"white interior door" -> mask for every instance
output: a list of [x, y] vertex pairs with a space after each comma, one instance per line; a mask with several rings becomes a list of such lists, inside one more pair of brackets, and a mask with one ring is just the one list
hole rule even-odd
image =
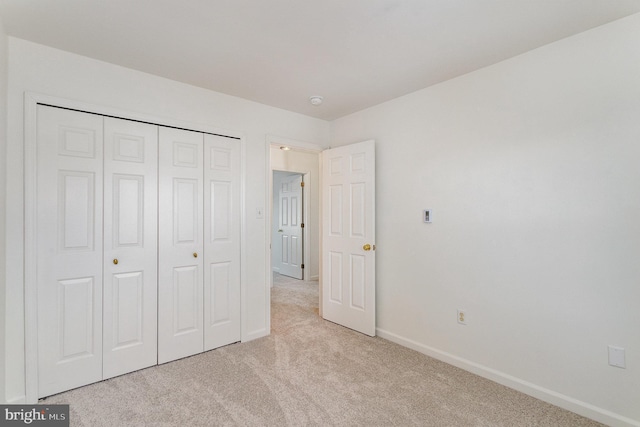
[[198, 353], [203, 351], [203, 187], [203, 133], [160, 127], [159, 136], [159, 259], [158, 330], [158, 362], [163, 363]]
[[371, 336], [375, 336], [375, 145], [373, 140], [323, 151], [323, 177], [322, 286], [323, 318]]
[[282, 179], [279, 191], [279, 227], [278, 232], [281, 243], [281, 262], [279, 268], [279, 273], [291, 277], [298, 279], [303, 279], [303, 254], [302, 250], [303, 246], [302, 213], [302, 206], [303, 184], [302, 175], [298, 174]]
[[102, 240], [103, 117], [45, 106], [37, 106], [37, 255], [38, 398], [94, 382], [102, 379], [102, 282], [103, 247]]
[[103, 380], [157, 364], [157, 198], [158, 126], [105, 117], [104, 122], [104, 233]]
[[206, 134], [204, 138], [204, 256], [204, 351], [239, 341], [241, 337], [240, 320], [240, 148], [239, 141], [229, 138]]

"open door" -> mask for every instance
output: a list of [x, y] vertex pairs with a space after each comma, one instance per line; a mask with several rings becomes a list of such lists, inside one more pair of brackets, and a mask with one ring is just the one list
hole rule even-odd
[[327, 150], [322, 153], [323, 165], [322, 204], [323, 208], [322, 255], [322, 288], [323, 318], [371, 336], [375, 336], [375, 144], [372, 140]]
[[303, 188], [304, 187], [302, 174], [295, 174], [282, 180], [279, 190], [279, 227], [278, 232], [281, 243], [281, 253], [279, 269], [280, 274], [299, 279], [303, 279], [303, 236], [302, 229], [304, 225], [302, 222], [303, 214], [302, 210]]

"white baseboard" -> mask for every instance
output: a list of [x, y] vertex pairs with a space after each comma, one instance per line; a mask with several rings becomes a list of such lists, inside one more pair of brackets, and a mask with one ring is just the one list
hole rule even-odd
[[6, 404], [26, 404], [26, 397], [25, 395], [21, 395], [7, 400]]
[[376, 331], [378, 336], [398, 344], [478, 375], [541, 400], [586, 417], [611, 426], [630, 427], [640, 427], [640, 421], [634, 420], [565, 395], [556, 392], [496, 370], [425, 345], [384, 330], [377, 327]]
[[318, 281], [319, 279], [319, 275], [315, 275], [311, 276], [307, 279], [305, 280], [312, 281]]
[[279, 267], [272, 267], [272, 271], [278, 273], [279, 273], [280, 270]]

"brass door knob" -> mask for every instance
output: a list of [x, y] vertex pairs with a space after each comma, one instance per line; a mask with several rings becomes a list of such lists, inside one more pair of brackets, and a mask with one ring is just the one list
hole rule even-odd
[[118, 263], [118, 259], [114, 259], [113, 262], [114, 265], [117, 265]]
[[198, 255], [195, 251], [193, 254], [194, 259], [195, 258], [199, 257], [198, 256]]
[[366, 244], [363, 246], [363, 250], [365, 251], [369, 251], [371, 250], [371, 246], [370, 244]]

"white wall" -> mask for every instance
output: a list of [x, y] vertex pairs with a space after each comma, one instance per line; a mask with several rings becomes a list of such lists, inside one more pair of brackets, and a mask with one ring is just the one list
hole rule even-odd
[[29, 91], [124, 110], [166, 119], [239, 132], [244, 135], [246, 146], [246, 185], [245, 206], [248, 213], [244, 216], [246, 241], [246, 275], [244, 279], [248, 292], [245, 301], [248, 317], [243, 327], [244, 337], [255, 338], [269, 333], [268, 305], [269, 295], [265, 274], [266, 223], [264, 219], [256, 219], [255, 210], [269, 206], [264, 183], [266, 159], [265, 144], [267, 134], [324, 145], [328, 140], [330, 123], [308, 117], [116, 66], [9, 37], [9, 71], [8, 136], [7, 155], [9, 179], [7, 185], [7, 244], [11, 249], [7, 261], [7, 398], [18, 402], [24, 394], [23, 305], [23, 190], [23, 93]]
[[[373, 138], [377, 141], [377, 323], [381, 335], [499, 381], [609, 423], [640, 425], [640, 68], [640, 15], [634, 15], [461, 77], [337, 120], [332, 125], [332, 147]], [[607, 345], [626, 347], [627, 370], [607, 366]], [[433, 208], [433, 224], [423, 224], [420, 217], [424, 208]], [[456, 324], [456, 309], [467, 309], [468, 325]]]
[[7, 105], [7, 90], [8, 76], [7, 59], [8, 55], [7, 44], [7, 38], [5, 34], [2, 22], [0, 22], [0, 402], [5, 402], [5, 290], [6, 279], [5, 270], [5, 256], [6, 252], [5, 237], [6, 179], [6, 154], [7, 132], [6, 125], [7, 113], [6, 109]]
[[[305, 265], [305, 280], [315, 279], [319, 278], [319, 261], [320, 257], [319, 250], [320, 243], [319, 239], [320, 219], [319, 215], [320, 205], [319, 168], [319, 153], [295, 150], [283, 151], [276, 147], [270, 147], [271, 166], [272, 170], [295, 172], [305, 174], [305, 191], [304, 196], [309, 202], [309, 209], [305, 216], [309, 219], [305, 223], [308, 233], [309, 263]], [[272, 238], [272, 267], [274, 263], [274, 254], [281, 254], [281, 249], [275, 238]], [[277, 206], [277, 187], [275, 181], [272, 186], [274, 190], [274, 206]], [[277, 218], [274, 213], [271, 221], [277, 236]]]

